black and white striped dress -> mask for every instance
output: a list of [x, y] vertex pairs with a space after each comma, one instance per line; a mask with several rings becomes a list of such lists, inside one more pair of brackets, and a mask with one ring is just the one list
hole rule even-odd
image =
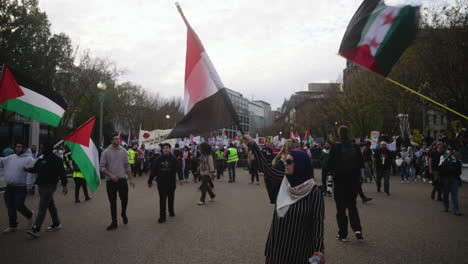
[[[276, 211], [276, 206], [273, 214], [273, 218], [268, 237], [265, 250], [266, 264], [306, 264], [308, 259], [312, 256], [314, 252], [324, 252], [323, 234], [324, 212], [324, 200], [320, 189], [315, 185], [310, 193], [299, 201], [291, 205], [287, 213], [283, 218], [279, 218]], [[252, 149], [258, 159], [259, 168], [264, 172], [266, 186], [271, 201], [276, 201], [277, 196], [285, 173], [275, 169], [269, 164], [256, 145]]]

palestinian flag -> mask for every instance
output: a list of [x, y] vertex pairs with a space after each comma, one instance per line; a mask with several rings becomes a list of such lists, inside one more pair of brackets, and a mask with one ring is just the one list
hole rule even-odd
[[198, 134], [230, 126], [235, 123], [238, 123], [236, 112], [229, 99], [226, 90], [203, 45], [199, 38], [186, 19], [179, 5], [176, 5], [187, 27], [187, 45], [186, 56], [185, 79], [184, 110], [185, 115], [183, 118], [170, 133], [167, 138], [179, 138], [193, 134]]
[[396, 62], [413, 40], [417, 32], [419, 19], [419, 7], [409, 6], [386, 6], [383, 0], [365, 0], [356, 12], [350, 22], [344, 36], [339, 50], [339, 54], [349, 60], [381, 75], [387, 76]]
[[62, 107], [47, 97], [38, 93], [38, 90], [46, 90], [40, 88], [36, 85], [32, 85], [26, 81], [22, 82], [19, 81], [20, 78], [16, 79], [10, 70], [5, 64], [3, 68], [0, 81], [0, 107], [9, 111], [15, 112], [21, 115], [55, 127], [58, 126], [65, 111]]
[[92, 192], [95, 192], [98, 187], [100, 183], [100, 179], [99, 156], [98, 151], [96, 147], [91, 138], [91, 135], [95, 121], [95, 117], [93, 117], [69, 135], [64, 138], [65, 143], [71, 151], [71, 156], [74, 162], [76, 163], [84, 177]]

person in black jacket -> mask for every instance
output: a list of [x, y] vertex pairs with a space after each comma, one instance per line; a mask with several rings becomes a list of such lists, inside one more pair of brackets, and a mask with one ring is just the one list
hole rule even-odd
[[444, 211], [448, 213], [449, 207], [449, 192], [451, 195], [453, 213], [458, 216], [462, 216], [459, 210], [458, 197], [458, 188], [461, 181], [460, 176], [462, 172], [462, 165], [461, 161], [454, 157], [452, 149], [447, 149], [446, 154], [443, 155], [441, 159], [443, 158], [439, 167], [440, 177], [441, 182], [443, 187], [443, 197]]
[[32, 173], [37, 173], [37, 178], [36, 182], [38, 186], [40, 196], [38, 214], [34, 226], [26, 232], [32, 236], [37, 238], [46, 215], [48, 209], [52, 219], [52, 225], [46, 228], [46, 232], [52, 232], [61, 229], [61, 226], [56, 206], [53, 197], [55, 191], [57, 187], [57, 182], [61, 181], [63, 195], [68, 194], [66, 173], [64, 167], [62, 159], [53, 154], [53, 144], [51, 143], [44, 144], [45, 149], [42, 158], [38, 159], [32, 168], [25, 168], [25, 171]]
[[158, 223], [164, 223], [166, 220], [166, 200], [168, 205], [169, 216], [173, 217], [175, 216], [174, 209], [174, 203], [176, 184], [176, 174], [180, 175], [179, 176], [179, 181], [181, 185], [183, 181], [183, 176], [180, 165], [176, 157], [171, 154], [171, 144], [165, 143], [162, 147], [163, 154], [154, 161], [151, 168], [150, 176], [148, 180], [148, 187], [151, 188], [153, 183], [153, 180], [156, 179], [160, 200], [160, 218], [158, 219]]
[[339, 231], [336, 238], [340, 241], [346, 241], [348, 233], [348, 217], [346, 214], [346, 210], [348, 211], [350, 224], [358, 240], [363, 240], [362, 229], [358, 211], [356, 205], [356, 200], [360, 187], [361, 170], [364, 166], [362, 154], [359, 147], [350, 140], [349, 133], [349, 129], [345, 126], [341, 126], [338, 131], [340, 142], [337, 142], [332, 145], [328, 162], [328, 170], [333, 173], [334, 183], [334, 196], [337, 212], [336, 218], [338, 223]]

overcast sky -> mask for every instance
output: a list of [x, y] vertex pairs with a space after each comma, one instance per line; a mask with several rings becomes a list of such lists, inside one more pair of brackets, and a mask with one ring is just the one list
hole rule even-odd
[[[345, 66], [345, 60], [337, 54], [341, 40], [349, 20], [363, 0], [231, 0], [227, 1], [211, 0], [180, 0], [179, 2], [187, 18], [203, 43], [225, 86], [242, 93], [246, 98], [266, 101], [276, 108], [295, 91], [306, 90], [308, 83], [335, 81], [339, 79]], [[118, 81], [130, 81], [165, 97], [183, 97], [185, 65], [186, 37], [186, 28], [176, 9], [174, 1], [164, 0], [82, 0], [78, 1], [62, 0], [40, 0], [39, 7], [46, 12], [52, 25], [53, 33], [64, 32], [70, 36], [75, 46], [90, 50], [93, 55], [108, 58], [127, 71]], [[422, 3], [426, 5], [440, 5], [455, 0], [390, 0], [387, 4], [410, 3]]]

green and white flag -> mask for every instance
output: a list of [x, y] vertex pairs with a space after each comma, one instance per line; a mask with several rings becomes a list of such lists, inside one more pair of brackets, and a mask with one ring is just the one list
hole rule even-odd
[[343, 38], [339, 51], [340, 55], [361, 66], [384, 76], [389, 74], [393, 66], [406, 49], [411, 43], [416, 35], [418, 29], [419, 13], [419, 7], [407, 5], [401, 6], [387, 6], [383, 0], [365, 0], [356, 12], [350, 22]]
[[84, 177], [92, 192], [96, 191], [100, 183], [100, 178], [99, 157], [98, 150], [92, 140], [91, 135], [95, 121], [95, 117], [93, 117], [69, 135], [64, 138], [65, 143], [70, 149], [72, 154], [71, 155], [72, 159], [79, 168]]
[[28, 87], [20, 82], [19, 84], [6, 65], [4, 64], [0, 81], [0, 107], [46, 124], [57, 127], [58, 126], [65, 111], [62, 107], [47, 97], [36, 92], [32, 87]]

